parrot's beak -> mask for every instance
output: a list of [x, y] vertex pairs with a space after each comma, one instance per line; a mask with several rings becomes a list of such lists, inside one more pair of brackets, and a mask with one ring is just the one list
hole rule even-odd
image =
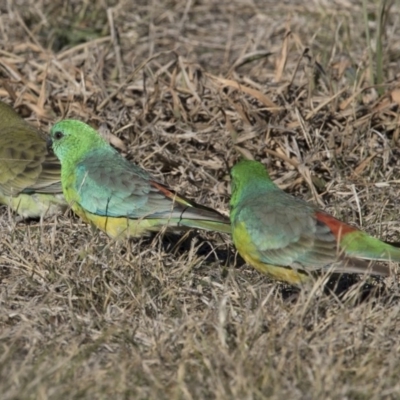
[[52, 150], [53, 141], [52, 140], [49, 136], [46, 140], [47, 150]]

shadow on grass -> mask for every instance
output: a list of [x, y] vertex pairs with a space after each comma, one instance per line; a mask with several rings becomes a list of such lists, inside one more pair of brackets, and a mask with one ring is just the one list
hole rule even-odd
[[[177, 258], [190, 252], [203, 259], [205, 263], [210, 264], [216, 263], [220, 264], [222, 277], [226, 275], [229, 269], [224, 267], [233, 267], [238, 270], [247, 264], [228, 241], [222, 233], [210, 238], [200, 232], [193, 229], [183, 233], [167, 232], [152, 233], [139, 239], [129, 239], [137, 244], [139, 248], [159, 248], [162, 252], [172, 255]], [[400, 301], [400, 296], [397, 290], [393, 290], [393, 285], [388, 285], [383, 278], [369, 275], [365, 276], [354, 274], [332, 274], [321, 286], [321, 293], [329, 297], [334, 297], [342, 303], [350, 303], [355, 306], [368, 301], [390, 304]], [[297, 302], [303, 289], [292, 285], [271, 280], [265, 276], [265, 280], [270, 280], [284, 301], [293, 304]], [[38, 221], [29, 219], [23, 222], [31, 227]], [[305, 290], [309, 292], [313, 284], [311, 283]], [[390, 243], [399, 248], [399, 243]]]
[[[355, 306], [368, 301], [378, 301], [381, 303], [390, 304], [400, 300], [400, 294], [398, 295], [387, 285], [383, 278], [369, 275], [364, 277], [357, 274], [332, 274], [329, 278], [327, 282], [323, 284], [323, 294], [327, 296], [333, 296], [343, 303], [351, 303]], [[162, 249], [166, 252], [179, 256], [189, 251], [193, 251], [193, 241], [196, 240], [195, 251], [197, 256], [203, 257], [206, 262], [218, 262], [222, 265], [233, 265], [237, 268], [242, 268], [246, 263], [243, 259], [232, 247], [225, 243], [221, 246], [222, 241], [218, 240], [218, 244], [206, 239], [194, 231], [190, 231], [182, 235], [168, 232], [160, 238]], [[302, 289], [288, 284], [277, 283], [276, 289], [280, 292], [282, 299], [290, 303], [295, 303]], [[143, 239], [147, 245], [154, 245], [158, 235], [155, 234], [147, 238]]]

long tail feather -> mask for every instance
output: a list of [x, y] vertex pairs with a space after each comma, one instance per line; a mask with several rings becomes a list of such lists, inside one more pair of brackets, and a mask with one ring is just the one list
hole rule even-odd
[[364, 274], [366, 273], [374, 275], [386, 276], [390, 276], [390, 267], [372, 260], [362, 260], [354, 258], [345, 258], [336, 266], [335, 264], [334, 273], [358, 273]]
[[202, 229], [211, 231], [215, 231], [231, 234], [231, 226], [229, 218], [223, 215], [211, 208], [193, 202], [169, 189], [163, 185], [157, 182], [151, 181], [151, 184], [155, 187], [167, 197], [181, 207], [180, 215], [180, 219], [177, 226], [184, 226], [190, 228]]
[[189, 228], [202, 229], [210, 231], [222, 232], [223, 233], [231, 234], [231, 226], [229, 220], [224, 222], [219, 222], [210, 220], [190, 219], [183, 218], [179, 223], [180, 226], [184, 226]]

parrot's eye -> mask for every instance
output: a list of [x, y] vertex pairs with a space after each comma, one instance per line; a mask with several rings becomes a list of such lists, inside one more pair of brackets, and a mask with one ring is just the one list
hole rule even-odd
[[58, 140], [62, 139], [64, 135], [61, 131], [58, 131], [54, 133], [54, 137], [57, 141]]

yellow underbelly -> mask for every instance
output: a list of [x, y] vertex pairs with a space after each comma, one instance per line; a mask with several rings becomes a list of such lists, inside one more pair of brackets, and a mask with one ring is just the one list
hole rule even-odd
[[233, 241], [239, 253], [248, 264], [252, 266], [261, 273], [265, 274], [274, 279], [290, 283], [291, 284], [300, 284], [310, 278], [307, 274], [300, 272], [288, 267], [267, 264], [261, 261], [259, 252], [252, 241], [250, 236], [247, 231], [243, 222], [235, 224], [232, 228]]
[[61, 194], [42, 194], [38, 193], [30, 194], [21, 194], [15, 197], [7, 196], [3, 195], [0, 191], [0, 204], [6, 204], [23, 218], [49, 217], [56, 214], [63, 212], [67, 209], [67, 204], [64, 198]]
[[115, 239], [122, 239], [128, 237], [139, 237], [144, 235], [148, 232], [158, 230], [162, 224], [161, 222], [155, 219], [131, 219], [124, 217], [113, 217], [101, 216], [87, 212], [76, 203], [72, 208], [75, 213], [81, 217], [84, 221], [93, 225], [104, 232], [109, 236]]

